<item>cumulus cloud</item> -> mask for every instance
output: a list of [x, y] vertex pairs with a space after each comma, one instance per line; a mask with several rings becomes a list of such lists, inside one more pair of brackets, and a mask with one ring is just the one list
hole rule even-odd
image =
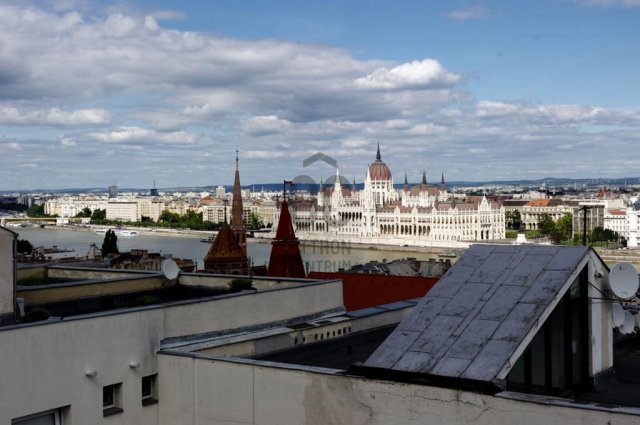
[[280, 151], [275, 151], [255, 150], [249, 150], [246, 154], [247, 159], [272, 159], [281, 158], [285, 156], [284, 152]]
[[451, 19], [462, 21], [480, 19], [484, 19], [490, 16], [488, 9], [482, 6], [474, 6], [466, 9], [451, 11], [445, 15]]
[[421, 89], [449, 87], [454, 85], [460, 81], [461, 76], [447, 71], [437, 60], [431, 59], [426, 59], [421, 61], [415, 61], [397, 66], [390, 69], [385, 67], [378, 68], [372, 73], [364, 77], [356, 79], [354, 84], [357, 88], [379, 90], [398, 90]]
[[[376, 143], [379, 139], [384, 160], [396, 174], [413, 166], [418, 181], [423, 168], [439, 167], [451, 178], [468, 179], [525, 177], [569, 169], [556, 152], [581, 150], [581, 166], [607, 170], [624, 160], [639, 144], [640, 114], [635, 110], [609, 109], [595, 105], [555, 104], [476, 98], [465, 89], [462, 70], [446, 69], [436, 58], [403, 63], [355, 59], [346, 49], [277, 40], [239, 40], [206, 33], [168, 29], [162, 23], [183, 17], [173, 11], [138, 14], [119, 4], [97, 9], [84, 0], [60, 0], [58, 8], [22, 7], [20, 3], [0, 2], [0, 132], [4, 134], [0, 149], [7, 159], [0, 173], [4, 186], [43, 187], [43, 180], [53, 185], [55, 181], [34, 171], [26, 180], [13, 178], [20, 163], [47, 164], [55, 169], [73, 169], [79, 183], [103, 184], [117, 171], [136, 182], [162, 175], [168, 185], [228, 184], [232, 178], [236, 145], [240, 150], [243, 182], [275, 181], [296, 176], [293, 171], [312, 152], [324, 152], [339, 161], [343, 175], [365, 176], [367, 164], [374, 160]], [[449, 16], [459, 20], [488, 17], [490, 11], [471, 8]], [[531, 168], [531, 163], [545, 163], [544, 170]], [[478, 167], [476, 155], [483, 156], [483, 167]], [[55, 183], [69, 187], [64, 178]], [[109, 170], [96, 169], [96, 163]]]
[[271, 116], [261, 116], [252, 118], [243, 124], [243, 128], [246, 133], [255, 136], [261, 136], [281, 133], [286, 131], [292, 127], [291, 122], [279, 119], [277, 116], [269, 115]]
[[60, 143], [61, 147], [65, 148], [68, 147], [72, 147], [76, 146], [76, 142], [73, 138], [66, 136], [62, 134], [59, 139], [60, 139]]
[[432, 124], [434, 123], [428, 123], [424, 124], [418, 124], [408, 130], [408, 134], [421, 135], [427, 135], [442, 134], [447, 132], [447, 128], [443, 126]]
[[149, 129], [137, 127], [123, 127], [107, 132], [95, 132], [90, 134], [91, 137], [101, 142], [111, 144], [152, 144], [175, 145], [189, 145], [197, 143], [197, 137], [193, 134], [184, 131], [168, 132], [159, 132]]
[[69, 112], [54, 108], [46, 110], [21, 110], [17, 108], [4, 106], [0, 108], [0, 124], [9, 125], [20, 125], [67, 126], [78, 126], [104, 124], [108, 123], [110, 118], [108, 112], [103, 109], [83, 109]]
[[490, 119], [507, 118], [515, 120], [527, 121], [533, 124], [592, 124], [608, 126], [635, 126], [640, 125], [640, 114], [632, 111], [616, 110], [590, 106], [571, 104], [556, 104], [535, 106], [524, 104], [487, 101], [477, 103], [475, 114], [478, 118]]

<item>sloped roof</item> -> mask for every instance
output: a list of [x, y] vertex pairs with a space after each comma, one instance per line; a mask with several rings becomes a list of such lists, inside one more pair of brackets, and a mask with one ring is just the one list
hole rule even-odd
[[219, 231], [204, 260], [207, 265], [209, 263], [246, 261], [246, 257], [234, 236], [233, 232], [227, 223], [223, 223], [223, 224]]
[[553, 301], [589, 250], [584, 247], [473, 245], [440, 280], [365, 363], [365, 366], [444, 377], [492, 382], [532, 329], [545, 310]]
[[283, 201], [281, 205], [281, 211], [275, 240], [272, 243], [272, 248], [267, 275], [271, 276], [286, 277], [305, 278], [306, 274], [299, 247], [299, 242], [295, 235], [292, 221], [287, 202]]

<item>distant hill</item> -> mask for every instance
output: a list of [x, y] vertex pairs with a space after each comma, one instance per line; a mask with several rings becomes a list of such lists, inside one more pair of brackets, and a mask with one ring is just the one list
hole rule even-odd
[[[500, 186], [518, 186], [531, 188], [543, 186], [550, 187], [557, 187], [570, 186], [576, 184], [580, 186], [585, 185], [589, 187], [598, 186], [611, 186], [640, 185], [640, 177], [608, 178], [582, 179], [548, 177], [536, 180], [502, 180], [480, 181], [446, 181], [448, 187]], [[107, 194], [107, 187], [91, 187], [87, 188], [36, 189], [28, 190], [8, 190], [0, 191], [0, 194], [27, 193], [67, 193], [71, 194], [86, 193]], [[192, 186], [188, 187], [179, 187], [157, 188], [161, 192], [215, 192], [217, 186]], [[282, 191], [282, 182], [278, 183], [259, 183], [243, 185], [243, 189], [251, 189], [257, 191]], [[121, 187], [118, 192], [136, 192], [140, 193], [149, 192], [150, 188], [133, 188]], [[223, 185], [227, 191], [232, 191], [232, 185]], [[357, 183], [357, 189], [363, 189], [363, 183]], [[397, 183], [394, 187], [401, 188], [403, 183]], [[411, 186], [419, 184], [419, 182], [410, 182]]]

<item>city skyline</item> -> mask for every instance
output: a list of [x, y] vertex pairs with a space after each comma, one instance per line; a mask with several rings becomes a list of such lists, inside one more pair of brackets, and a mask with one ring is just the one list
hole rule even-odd
[[635, 0], [550, 1], [503, 4], [499, 2], [391, 2], [376, 1], [304, 3], [220, 2], [213, 3], [158, 1], [99, 2], [63, 1], [0, 2], [0, 157], [0, 190], [46, 189], [105, 186], [139, 187], [156, 183], [160, 187], [229, 185], [233, 178], [235, 150], [239, 148], [243, 183], [276, 182], [303, 173], [316, 177], [329, 176], [330, 170], [319, 165], [302, 170], [303, 159], [319, 151], [338, 159], [340, 168], [359, 172], [375, 159], [375, 146], [379, 140], [383, 159], [393, 171], [396, 184], [406, 172], [414, 182], [425, 168], [432, 177], [443, 171], [448, 181], [533, 180], [549, 177], [588, 178], [617, 178], [634, 175], [640, 160], [633, 155], [640, 138], [640, 112], [637, 108], [640, 35], [640, 2]]

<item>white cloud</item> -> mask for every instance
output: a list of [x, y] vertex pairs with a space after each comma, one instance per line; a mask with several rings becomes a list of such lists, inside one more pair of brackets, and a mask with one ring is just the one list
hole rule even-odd
[[427, 123], [425, 124], [420, 124], [416, 125], [407, 131], [407, 133], [415, 135], [427, 135], [442, 134], [447, 132], [447, 128], [443, 126], [432, 124], [434, 123]]
[[[363, 177], [368, 163], [374, 159], [376, 140], [381, 143], [383, 159], [398, 176], [405, 167], [443, 169], [448, 178], [473, 179], [561, 173], [570, 168], [554, 155], [559, 149], [579, 151], [581, 164], [599, 171], [615, 169], [640, 144], [640, 113], [631, 109], [608, 109], [597, 105], [543, 104], [534, 101], [476, 100], [473, 93], [463, 91], [463, 72], [446, 68], [435, 58], [404, 63], [356, 59], [346, 49], [277, 40], [237, 40], [207, 33], [169, 29], [163, 25], [166, 20], [181, 19], [174, 11], [140, 14], [120, 2], [96, 9], [83, 0], [61, 0], [56, 12], [37, 7], [22, 7], [20, 2], [0, 2], [0, 132], [5, 134], [0, 149], [7, 158], [0, 174], [26, 174], [16, 172], [19, 163], [48, 164], [52, 169], [73, 169], [83, 183], [60, 184], [75, 177], [59, 177], [58, 181], [36, 171], [29, 173], [29, 180], [3, 180], [5, 184], [42, 187], [44, 182], [63, 186], [88, 183], [103, 184], [115, 172], [127, 177], [133, 169], [132, 185], [143, 175], [150, 183], [159, 174], [171, 185], [228, 184], [232, 179], [236, 146], [240, 149], [243, 182], [277, 181], [290, 175], [311, 152], [322, 151], [338, 160], [344, 175]], [[487, 10], [460, 10], [457, 19], [490, 17]], [[483, 155], [483, 167], [477, 167], [472, 154]], [[533, 169], [531, 163], [543, 163], [546, 166]], [[216, 170], [216, 173], [202, 173], [202, 169]]]
[[269, 115], [271, 116], [261, 116], [252, 118], [244, 123], [243, 124], [243, 128], [246, 133], [255, 136], [261, 136], [281, 133], [289, 130], [292, 126], [291, 122], [279, 119], [277, 116]]
[[451, 87], [461, 80], [460, 76], [446, 70], [437, 60], [431, 59], [426, 59], [421, 61], [415, 61], [403, 64], [390, 69], [384, 67], [378, 68], [372, 73], [364, 77], [356, 79], [354, 84], [357, 88], [379, 90], [396, 90], [419, 89]]
[[482, 6], [475, 6], [465, 9], [451, 11], [445, 15], [451, 19], [463, 21], [469, 20], [484, 19], [490, 16], [488, 9]]
[[272, 159], [281, 158], [285, 156], [284, 152], [280, 151], [275, 151], [255, 150], [251, 150], [246, 153], [246, 158], [251, 159]]
[[57, 108], [53, 108], [46, 110], [22, 110], [12, 107], [5, 106], [0, 108], [0, 124], [29, 126], [33, 125], [54, 126], [72, 126], [95, 125], [108, 123], [110, 118], [109, 113], [103, 109], [83, 109], [70, 112], [64, 111]]
[[348, 139], [341, 143], [342, 147], [345, 148], [362, 148], [367, 146], [371, 144], [371, 142], [367, 140], [361, 139]]
[[631, 111], [608, 109], [590, 106], [570, 104], [556, 104], [535, 106], [526, 104], [485, 101], [481, 101], [476, 105], [475, 114], [478, 118], [489, 119], [503, 119], [516, 120], [520, 123], [525, 122], [532, 124], [562, 125], [567, 124], [589, 124], [609, 126], [635, 126], [640, 125], [640, 113]]
[[197, 137], [193, 134], [184, 131], [168, 132], [159, 132], [149, 129], [137, 127], [123, 127], [107, 132], [99, 132], [91, 133], [90, 136], [96, 140], [104, 143], [115, 144], [152, 144], [175, 145], [188, 145], [197, 143]]
[[502, 117], [510, 115], [516, 113], [519, 109], [517, 105], [508, 103], [488, 101], [482, 101], [477, 104], [476, 110], [476, 116], [486, 118]]
[[59, 140], [60, 138], [60, 145], [64, 148], [68, 147], [72, 147], [76, 146], [76, 142], [73, 138], [66, 136], [63, 134], [61, 134]]

